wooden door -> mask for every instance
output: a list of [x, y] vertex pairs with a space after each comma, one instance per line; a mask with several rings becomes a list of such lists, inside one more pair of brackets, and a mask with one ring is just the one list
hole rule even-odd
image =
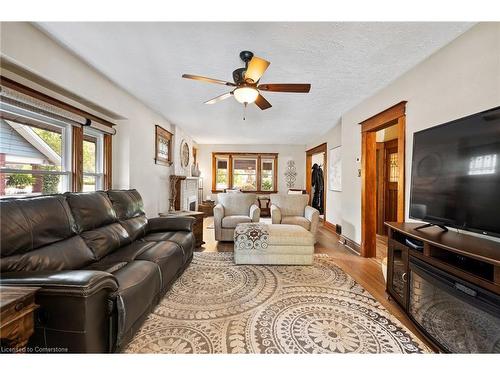
[[385, 142], [385, 198], [384, 221], [398, 221], [398, 178], [399, 180], [398, 171], [398, 151], [397, 140], [392, 140], [394, 141]]

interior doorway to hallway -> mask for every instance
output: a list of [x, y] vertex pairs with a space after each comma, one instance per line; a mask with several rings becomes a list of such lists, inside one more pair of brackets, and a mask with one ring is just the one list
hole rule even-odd
[[376, 190], [377, 194], [377, 230], [376, 228], [377, 237], [376, 258], [381, 259], [387, 256], [387, 228], [383, 223], [390, 221], [397, 221], [398, 201], [398, 182], [399, 176], [398, 161], [398, 129], [397, 125], [393, 125], [387, 128], [376, 131], [376, 170], [377, 186]]
[[[377, 233], [383, 223], [378, 221], [379, 216], [381, 221], [394, 221], [403, 222], [405, 217], [404, 209], [405, 189], [405, 139], [406, 117], [406, 101], [403, 101], [375, 115], [360, 123], [361, 127], [361, 147], [362, 151], [361, 160], [361, 238], [361, 256], [368, 257], [377, 257]], [[388, 184], [379, 191], [377, 184], [377, 132], [378, 132], [395, 126], [396, 140], [396, 145], [387, 144], [387, 151], [384, 145], [384, 159], [387, 152], [389, 160], [389, 167], [395, 167], [392, 178], [397, 175], [397, 180], [394, 185]], [[395, 213], [395, 220], [386, 220], [385, 216], [379, 215], [378, 208], [384, 207], [385, 212], [386, 203], [379, 203], [379, 192], [385, 196], [384, 200], [390, 201], [395, 196], [396, 202], [386, 211]], [[388, 168], [385, 160], [379, 168]], [[391, 173], [390, 169], [382, 173]], [[386, 194], [391, 195], [388, 199]]]
[[310, 198], [310, 205], [319, 210], [320, 212], [320, 218], [325, 224], [326, 212], [326, 195], [327, 147], [328, 144], [324, 143], [306, 151], [306, 190]]

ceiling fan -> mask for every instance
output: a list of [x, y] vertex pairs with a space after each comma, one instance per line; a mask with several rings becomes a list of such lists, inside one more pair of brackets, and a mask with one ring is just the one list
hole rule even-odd
[[245, 64], [245, 67], [237, 69], [233, 71], [233, 77], [234, 83], [206, 77], [188, 74], [183, 74], [182, 77], [184, 78], [235, 87], [232, 91], [218, 96], [205, 102], [205, 104], [214, 104], [233, 96], [239, 102], [246, 105], [250, 103], [254, 103], [262, 110], [269, 109], [271, 105], [260, 93], [260, 91], [297, 93], [309, 93], [311, 84], [259, 84], [260, 79], [270, 64], [270, 62], [255, 56], [251, 51], [242, 51], [239, 56]]

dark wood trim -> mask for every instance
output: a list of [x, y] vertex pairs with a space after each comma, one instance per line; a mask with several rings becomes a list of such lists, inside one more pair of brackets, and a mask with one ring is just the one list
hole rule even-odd
[[404, 199], [405, 195], [405, 114], [407, 101], [403, 101], [360, 123], [362, 135], [361, 146], [362, 151], [361, 160], [361, 176], [362, 180], [361, 195], [361, 222], [362, 226], [361, 231], [362, 236], [361, 247], [361, 255], [365, 257], [376, 257], [377, 210], [377, 204], [378, 196], [373, 192], [377, 192], [376, 161], [376, 132], [394, 125], [398, 126], [398, 158], [399, 168], [398, 191], [398, 209], [397, 218], [400, 222], [404, 221], [405, 215], [405, 203]]
[[104, 189], [108, 190], [112, 188], [112, 136], [106, 133], [104, 136], [103, 164], [104, 182]]
[[40, 100], [63, 109], [76, 114], [97, 122], [105, 126], [112, 127], [117, 125], [109, 121], [85, 111], [57, 99], [14, 81], [6, 77], [0, 75], [0, 83], [5, 86]]
[[326, 220], [324, 220], [324, 222], [323, 226], [328, 230], [331, 232], [336, 234], [336, 225]]
[[[271, 194], [278, 192], [278, 153], [263, 153], [241, 152], [212, 152], [212, 193], [221, 193], [224, 191], [216, 189], [216, 168], [217, 170], [216, 160], [218, 156], [223, 156], [228, 158], [228, 189], [233, 188], [233, 157], [249, 157], [256, 158], [257, 162], [256, 170], [257, 190], [255, 191], [244, 191], [244, 193]], [[262, 159], [274, 159], [274, 185], [275, 189], [271, 191], [264, 191], [260, 190], [261, 186], [261, 177]]]
[[377, 196], [374, 192], [376, 191], [376, 164], [374, 168], [372, 163], [369, 168], [369, 160], [376, 160], [376, 132], [362, 132], [362, 154], [361, 177], [362, 181], [361, 192], [362, 238], [360, 254], [364, 257], [376, 257], [376, 214]]
[[323, 214], [326, 219], [326, 198], [328, 189], [327, 187], [328, 175], [327, 177], [328, 170], [327, 165], [328, 153], [327, 142], [321, 144], [310, 149], [306, 150], [306, 191], [309, 196], [309, 204], [313, 203], [312, 202], [312, 177], [311, 173], [312, 165], [312, 155], [320, 153], [324, 153], [323, 169], [324, 183], [323, 206], [324, 211]]
[[362, 132], [371, 131], [376, 131], [380, 130], [397, 123], [398, 118], [405, 116], [406, 107], [407, 101], [402, 101], [373, 116], [361, 122], [362, 128]]
[[354, 252], [358, 255], [361, 255], [361, 248], [360, 244], [359, 244], [354, 241], [343, 235], [340, 235], [341, 243], [343, 243], [346, 247]]
[[309, 155], [317, 154], [318, 153], [322, 152], [326, 152], [327, 148], [327, 142], [323, 143], [310, 149], [306, 150], [306, 154]]
[[78, 192], [82, 191], [83, 185], [83, 139], [84, 141], [83, 127], [73, 127], [72, 132], [72, 183], [71, 190], [74, 192]]

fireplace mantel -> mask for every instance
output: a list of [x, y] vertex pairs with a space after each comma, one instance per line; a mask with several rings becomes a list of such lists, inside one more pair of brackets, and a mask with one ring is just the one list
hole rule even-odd
[[178, 210], [185, 210], [183, 211], [191, 210], [196, 211], [198, 208], [198, 190], [199, 178], [179, 175], [170, 175], [171, 193], [171, 209]]

